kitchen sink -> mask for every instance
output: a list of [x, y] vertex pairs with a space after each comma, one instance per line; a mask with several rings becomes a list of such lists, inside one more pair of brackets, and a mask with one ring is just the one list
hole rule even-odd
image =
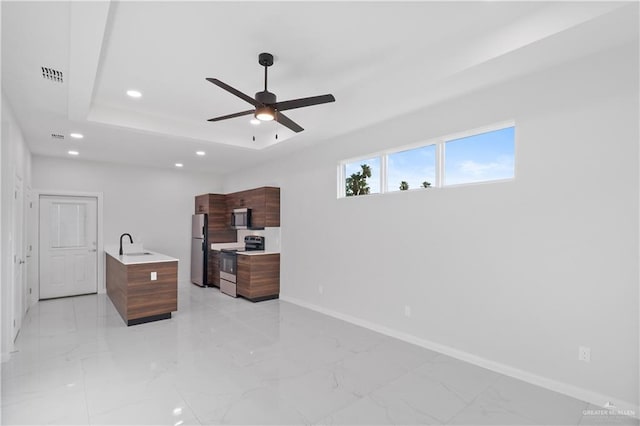
[[151, 255], [154, 253], [148, 252], [144, 252], [140, 253], [130, 253], [124, 254], [127, 256], [138, 256]]

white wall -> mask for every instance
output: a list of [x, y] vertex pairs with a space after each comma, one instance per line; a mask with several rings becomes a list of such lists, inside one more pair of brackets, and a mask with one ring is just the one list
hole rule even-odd
[[[274, 163], [225, 176], [225, 192], [269, 184], [281, 186], [282, 238], [281, 297], [361, 323], [578, 397], [601, 403], [607, 400], [638, 407], [638, 272], [638, 194], [639, 190], [638, 107], [638, 46], [634, 44], [512, 81], [341, 137]], [[512, 119], [516, 122], [516, 179], [510, 182], [340, 199], [336, 199], [336, 169], [340, 160]], [[591, 363], [578, 362], [578, 346], [591, 346]], [[404, 317], [404, 305], [411, 305], [412, 317]]]
[[[70, 191], [103, 193], [103, 212], [104, 246], [118, 244], [121, 233], [129, 232], [136, 239], [141, 239], [145, 248], [175, 257], [179, 259], [179, 281], [190, 281], [190, 253], [191, 217], [194, 212], [194, 197], [199, 194], [221, 191], [221, 180], [213, 174], [190, 173], [185, 170], [168, 170], [127, 166], [85, 161], [78, 159], [66, 159], [38, 156], [33, 157], [33, 187], [39, 191]], [[104, 253], [99, 253], [99, 259], [104, 262]]]
[[[14, 268], [23, 268], [23, 274], [27, 274], [27, 268], [13, 262], [13, 241], [15, 232], [13, 219], [14, 191], [17, 181], [21, 182], [23, 195], [27, 194], [31, 185], [31, 154], [27, 147], [10, 105], [2, 92], [2, 102], [1, 125], [2, 132], [1, 143], [1, 195], [0, 232], [1, 245], [0, 253], [1, 307], [2, 334], [1, 344], [2, 360], [6, 362], [13, 347], [12, 330], [13, 319], [15, 316], [19, 325], [22, 316], [21, 312], [14, 312], [14, 299], [20, 296], [13, 290]], [[16, 254], [18, 259], [26, 259], [26, 244], [22, 243], [22, 252]], [[28, 224], [24, 221], [22, 229], [23, 242], [26, 241], [27, 229]], [[22, 304], [24, 309], [27, 305], [26, 299]], [[28, 211], [24, 205], [23, 212]], [[23, 201], [28, 198], [24, 196]]]

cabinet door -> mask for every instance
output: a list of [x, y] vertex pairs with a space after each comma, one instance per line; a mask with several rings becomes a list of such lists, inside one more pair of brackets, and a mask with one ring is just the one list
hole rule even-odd
[[208, 213], [209, 205], [209, 194], [204, 194], [195, 197], [195, 211], [194, 209], [195, 214], [206, 213]]
[[209, 232], [225, 231], [230, 229], [230, 216], [227, 216], [225, 195], [209, 194], [208, 207], [208, 226]]
[[280, 267], [280, 254], [266, 254], [264, 255], [238, 255], [237, 274], [237, 294], [253, 301], [275, 298], [279, 296]]
[[237, 294], [244, 297], [249, 298], [251, 297], [250, 291], [251, 271], [251, 263], [250, 265], [251, 256], [242, 255], [238, 255], [237, 258], [236, 286], [236, 290]]
[[247, 207], [252, 208], [252, 227], [261, 228], [266, 226], [265, 194], [265, 188], [259, 188], [248, 191], [245, 191], [245, 196]]
[[220, 252], [215, 250], [211, 251], [209, 256], [208, 275], [208, 284], [220, 288], [220, 277], [219, 262]]
[[265, 190], [265, 227], [280, 227], [280, 188], [274, 187], [266, 187]]

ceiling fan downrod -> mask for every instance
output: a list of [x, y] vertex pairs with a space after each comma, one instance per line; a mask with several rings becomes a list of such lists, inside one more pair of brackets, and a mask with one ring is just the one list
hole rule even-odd
[[264, 91], [267, 92], [267, 73], [268, 67], [272, 66], [274, 62], [274, 60], [273, 55], [269, 53], [264, 52], [259, 54], [259, 59], [258, 61], [260, 65], [264, 66]]

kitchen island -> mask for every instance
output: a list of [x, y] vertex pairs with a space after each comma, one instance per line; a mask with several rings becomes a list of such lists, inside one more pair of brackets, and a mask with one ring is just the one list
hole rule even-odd
[[123, 319], [128, 326], [154, 321], [171, 318], [171, 313], [177, 310], [177, 276], [178, 260], [169, 256], [147, 250], [143, 252], [119, 255], [117, 249], [106, 249], [106, 284], [107, 294]]

